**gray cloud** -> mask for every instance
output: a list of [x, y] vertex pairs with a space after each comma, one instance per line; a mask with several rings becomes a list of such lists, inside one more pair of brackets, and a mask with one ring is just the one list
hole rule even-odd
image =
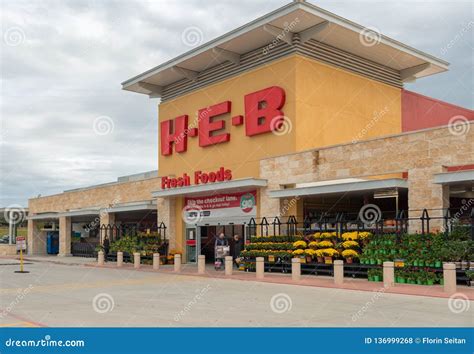
[[[181, 42], [181, 33], [189, 26], [197, 26], [202, 32], [204, 41], [209, 40], [285, 4], [286, 1], [115, 1], [26, 1], [3, 0], [2, 5], [0, 160], [0, 207], [16, 203], [26, 205], [28, 197], [56, 193], [72, 188], [111, 181], [120, 175], [155, 169], [157, 164], [157, 102], [146, 97], [120, 90], [120, 82], [192, 48]], [[472, 108], [473, 82], [472, 31], [459, 35], [472, 20], [472, 4], [468, 1], [447, 2], [379, 1], [324, 1], [316, 2], [319, 6], [366, 26], [374, 26], [384, 34], [451, 62], [451, 71], [407, 85], [407, 89]], [[97, 135], [93, 129], [94, 120], [101, 116], [111, 117], [114, 131], [106, 135]], [[455, 43], [447, 50], [442, 50], [455, 39]]]

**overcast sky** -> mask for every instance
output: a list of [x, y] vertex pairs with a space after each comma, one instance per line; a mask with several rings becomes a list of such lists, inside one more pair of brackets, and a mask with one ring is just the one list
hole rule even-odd
[[[0, 208], [18, 204], [26, 206], [28, 197], [57, 193], [67, 189], [112, 181], [118, 176], [157, 169], [157, 100], [151, 100], [146, 96], [121, 90], [121, 82], [199, 45], [287, 3], [279, 0], [176, 1], [33, 1], [1, 0], [2, 41], [1, 46]], [[312, 3], [362, 25], [375, 27], [383, 34], [450, 62], [450, 72], [419, 80], [405, 88], [473, 109], [473, 4], [469, 1], [326, 1]], [[190, 27], [197, 28], [198, 39], [186, 37]]]

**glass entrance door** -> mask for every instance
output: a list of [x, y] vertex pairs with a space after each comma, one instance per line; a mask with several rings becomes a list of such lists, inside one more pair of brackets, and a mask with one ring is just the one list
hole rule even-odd
[[187, 228], [186, 231], [186, 262], [189, 263], [196, 263], [197, 261], [197, 252], [198, 248], [197, 239], [197, 231], [195, 227], [191, 228]]

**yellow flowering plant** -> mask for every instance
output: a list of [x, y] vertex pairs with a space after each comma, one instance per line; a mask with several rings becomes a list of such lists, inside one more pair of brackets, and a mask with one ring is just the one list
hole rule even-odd
[[337, 236], [336, 232], [324, 232], [322, 233], [321, 234], [321, 238], [330, 238], [337, 237]]
[[352, 232], [347, 232], [342, 234], [342, 239], [346, 241], [349, 240], [350, 240], [354, 241], [358, 239], [358, 232], [356, 231]]
[[297, 241], [293, 243], [293, 247], [299, 249], [303, 249], [307, 248], [307, 243], [304, 241]]
[[333, 248], [326, 248], [321, 250], [324, 256], [327, 257], [334, 257], [339, 255], [339, 252]]
[[319, 247], [317, 248], [330, 248], [334, 246], [334, 244], [330, 241], [322, 241], [320, 242], [319, 242], [317, 246]]
[[299, 256], [303, 255], [305, 251], [302, 249], [298, 249], [294, 251], [291, 253], [295, 256]]
[[308, 256], [315, 257], [316, 255], [316, 250], [312, 249], [305, 249], [304, 252], [306, 256]]
[[313, 241], [309, 243], [308, 246], [309, 247], [314, 249], [318, 248], [318, 246], [319, 242], [315, 241]]
[[359, 246], [358, 242], [350, 240], [348, 240], [342, 243], [342, 247], [345, 249], [349, 249], [358, 248]]
[[360, 239], [366, 239], [372, 237], [372, 233], [368, 232], [360, 232], [359, 235], [358, 235]]
[[359, 257], [359, 253], [352, 249], [347, 249], [343, 251], [342, 252], [341, 254], [343, 258], [357, 258]]

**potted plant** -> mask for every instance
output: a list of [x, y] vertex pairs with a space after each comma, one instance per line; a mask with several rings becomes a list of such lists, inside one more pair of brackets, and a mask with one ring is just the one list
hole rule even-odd
[[359, 256], [358, 252], [352, 249], [345, 249], [341, 254], [344, 259], [345, 257], [346, 262], [349, 264], [353, 263], [353, 259], [357, 259]]
[[426, 285], [433, 285], [437, 278], [436, 273], [432, 272], [426, 272]]
[[474, 270], [467, 270], [465, 273], [468, 279], [468, 284], [469, 286], [473, 286], [474, 284]]
[[322, 249], [322, 251], [324, 258], [324, 262], [327, 264], [332, 264], [333, 262], [333, 257], [337, 256], [340, 254], [333, 248], [325, 248], [327, 249]]
[[317, 262], [320, 263], [324, 263], [324, 256], [322, 250], [316, 250], [315, 253], [316, 259], [317, 257]]

